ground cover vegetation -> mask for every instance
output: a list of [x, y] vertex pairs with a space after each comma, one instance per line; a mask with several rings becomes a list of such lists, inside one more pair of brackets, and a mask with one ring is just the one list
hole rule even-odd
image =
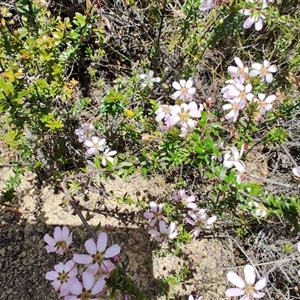
[[[148, 227], [145, 231], [156, 242], [158, 251], [181, 254], [180, 248], [192, 240], [223, 232], [240, 241], [235, 248], [246, 255], [247, 261], [243, 266], [245, 280], [232, 270], [227, 273], [228, 286], [223, 296], [238, 299], [300, 299], [298, 266], [300, 247], [297, 243], [300, 206], [299, 191], [300, 165], [299, 121], [300, 89], [300, 54], [299, 29], [300, 7], [297, 1], [270, 0], [222, 1], [205, 0], [167, 1], [102, 0], [72, 1], [20, 0], [0, 3], [0, 71], [1, 165], [12, 167], [15, 175], [8, 180], [2, 194], [2, 203], [10, 203], [22, 174], [27, 171], [35, 172], [42, 182], [61, 187], [70, 204], [70, 212], [76, 211], [90, 234], [84, 242], [86, 255], [71, 248], [72, 234], [67, 227], [56, 227], [53, 234], [44, 236], [47, 251], [67, 255], [68, 259], [56, 265], [44, 275], [65, 300], [82, 299], [153, 299], [157, 296], [140, 290], [125, 272], [131, 263], [122, 260], [117, 240], [110, 244], [108, 226], [104, 224], [92, 229], [76, 205], [76, 196], [83, 192], [83, 179], [88, 178], [92, 181], [114, 174], [126, 179], [136, 171], [146, 177], [161, 174], [175, 186], [174, 193], [161, 199], [141, 199], [137, 204], [127, 197], [121, 200], [138, 209]], [[195, 285], [194, 293], [184, 299], [210, 299], [201, 293], [201, 282]], [[181, 299], [163, 287], [159, 293], [170, 299]], [[257, 242], [262, 232], [269, 234], [262, 243]], [[188, 270], [178, 280], [185, 281]], [[255, 261], [251, 259], [248, 250], [254, 253]], [[174, 273], [168, 283], [174, 284]], [[278, 243], [282, 235], [287, 238]]]

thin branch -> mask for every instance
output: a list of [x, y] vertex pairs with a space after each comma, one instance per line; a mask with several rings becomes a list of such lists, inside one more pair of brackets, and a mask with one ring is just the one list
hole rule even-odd
[[93, 238], [96, 243], [98, 238], [96, 234], [87, 222], [84, 217], [80, 210], [78, 208], [73, 198], [70, 194], [67, 188], [66, 184], [65, 179], [61, 182], [61, 186], [64, 193], [67, 198], [75, 211], [79, 217], [86, 228], [89, 232]]

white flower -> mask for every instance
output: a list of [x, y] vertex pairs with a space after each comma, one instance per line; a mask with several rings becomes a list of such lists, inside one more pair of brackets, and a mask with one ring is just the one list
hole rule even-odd
[[255, 278], [256, 280], [255, 272], [254, 268], [250, 265], [246, 265], [244, 269], [245, 281], [238, 275], [232, 271], [228, 272], [227, 279], [233, 284], [237, 286], [237, 288], [231, 288], [226, 290], [226, 296], [232, 297], [243, 296], [239, 300], [248, 300], [262, 298], [266, 293], [258, 291], [265, 288], [268, 282], [268, 274], [264, 275], [255, 285]]
[[249, 71], [248, 67], [245, 67], [243, 63], [239, 57], [235, 57], [234, 60], [237, 66], [238, 67], [233, 66], [229, 66], [227, 70], [230, 75], [234, 78], [238, 78], [240, 82], [240, 83], [244, 83], [248, 75]]
[[107, 160], [112, 163], [113, 163], [114, 158], [112, 157], [117, 154], [117, 151], [113, 150], [112, 152], [111, 150], [107, 148], [107, 150], [106, 148], [102, 155], [102, 161], [101, 161], [103, 166], [106, 166], [107, 164]]
[[265, 217], [267, 214], [267, 210], [265, 206], [261, 203], [256, 203], [258, 202], [251, 200], [253, 201], [248, 202], [248, 205], [252, 208], [254, 208], [253, 213], [254, 216], [257, 217]]
[[158, 122], [162, 121], [164, 119], [166, 120], [170, 115], [170, 106], [168, 105], [160, 105], [158, 109], [155, 112], [156, 116], [155, 120]]
[[174, 89], [178, 90], [172, 94], [171, 97], [174, 99], [180, 99], [184, 101], [188, 101], [193, 99], [193, 97], [196, 92], [196, 88], [194, 87], [193, 86], [193, 81], [189, 79], [190, 80], [181, 80], [178, 82], [174, 81], [172, 85]]
[[258, 96], [258, 100], [256, 97], [254, 100], [258, 105], [258, 110], [261, 116], [262, 115], [263, 115], [268, 111], [272, 109], [272, 101], [273, 103], [276, 99], [276, 97], [275, 95], [271, 95], [267, 97], [265, 96], [267, 95], [259, 93]]
[[166, 123], [167, 127], [169, 128], [174, 125], [178, 123], [181, 127], [183, 127], [187, 129], [192, 129], [197, 125], [197, 121], [196, 121], [192, 118], [200, 118], [203, 108], [202, 104], [199, 105], [199, 109], [197, 104], [193, 101], [188, 104], [183, 102], [180, 106], [178, 105], [171, 106], [170, 111], [170, 115], [167, 120]]
[[87, 152], [88, 154], [93, 155], [99, 154], [99, 151], [104, 151], [105, 147], [106, 140], [105, 138], [99, 139], [98, 137], [94, 136], [90, 139], [92, 140], [86, 140], [84, 143], [84, 145], [88, 147]]
[[141, 85], [144, 88], [148, 86], [150, 88], [154, 87], [153, 86], [153, 83], [157, 83], [161, 81], [162, 80], [158, 77], [153, 77], [154, 75], [154, 73], [151, 69], [148, 74], [140, 74], [140, 77], [143, 81]]
[[271, 65], [270, 61], [264, 60], [263, 64], [257, 63], [253, 63], [252, 65], [252, 69], [249, 74], [251, 77], [260, 76], [262, 79], [263, 82], [264, 80], [268, 83], [271, 83], [273, 80], [273, 73], [277, 72], [278, 69], [276, 65]]
[[241, 159], [243, 152], [244, 147], [243, 145], [239, 153], [238, 149], [234, 146], [233, 145], [224, 155], [224, 159], [223, 164], [226, 168], [230, 168], [234, 167], [241, 173], [245, 172], [245, 165], [241, 160]]
[[174, 222], [171, 222], [168, 228], [167, 229], [165, 221], [161, 220], [160, 222], [159, 220], [159, 231], [155, 229], [151, 229], [147, 232], [152, 235], [153, 235], [153, 238], [158, 241], [160, 242], [167, 241], [171, 239], [174, 239], [178, 234], [177, 229], [176, 231], [176, 226]]
[[213, 216], [209, 218], [207, 218], [206, 209], [200, 209], [200, 210], [196, 212], [192, 211], [188, 211], [188, 215], [192, 218], [185, 218], [186, 222], [196, 227], [192, 230], [194, 236], [198, 237], [201, 231], [205, 230], [206, 229], [210, 229], [217, 218], [216, 216]]
[[232, 119], [233, 122], [236, 122], [239, 115], [240, 110], [239, 103], [234, 99], [227, 99], [229, 100], [225, 100], [230, 103], [228, 103], [222, 106], [222, 109], [225, 110], [229, 110], [229, 112], [225, 115], [225, 119], [228, 120]]

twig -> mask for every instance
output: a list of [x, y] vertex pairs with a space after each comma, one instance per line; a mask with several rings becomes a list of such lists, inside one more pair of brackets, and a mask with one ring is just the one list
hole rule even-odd
[[90, 226], [85, 219], [83, 215], [76, 205], [74, 200], [72, 196], [70, 194], [67, 188], [66, 184], [65, 179], [61, 182], [61, 186], [64, 193], [67, 198], [75, 211], [79, 217], [86, 228], [89, 232], [93, 238], [96, 243], [98, 238], [96, 234]]
[[285, 147], [281, 144], [279, 144], [281, 148], [289, 158], [296, 168], [298, 164], [297, 163], [286, 148], [287, 147]]
[[0, 163], [0, 168], [3, 167], [3, 168], [6, 167], [23, 167], [30, 166], [34, 166], [34, 164], [32, 163], [10, 163], [4, 164], [6, 163]]
[[254, 175], [249, 174], [248, 176], [251, 178], [265, 182], [271, 184], [280, 186], [290, 189], [295, 189], [295, 187], [291, 185], [282, 183], [274, 180], [264, 178]]

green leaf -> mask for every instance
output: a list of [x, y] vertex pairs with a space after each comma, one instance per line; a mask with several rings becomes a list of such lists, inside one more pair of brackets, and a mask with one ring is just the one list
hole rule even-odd
[[27, 28], [23, 27], [19, 28], [17, 30], [20, 36], [18, 37], [22, 38], [26, 37], [28, 35], [28, 31]]
[[75, 14], [74, 23], [79, 27], [84, 27], [86, 24], [86, 17], [83, 15], [77, 12]]

